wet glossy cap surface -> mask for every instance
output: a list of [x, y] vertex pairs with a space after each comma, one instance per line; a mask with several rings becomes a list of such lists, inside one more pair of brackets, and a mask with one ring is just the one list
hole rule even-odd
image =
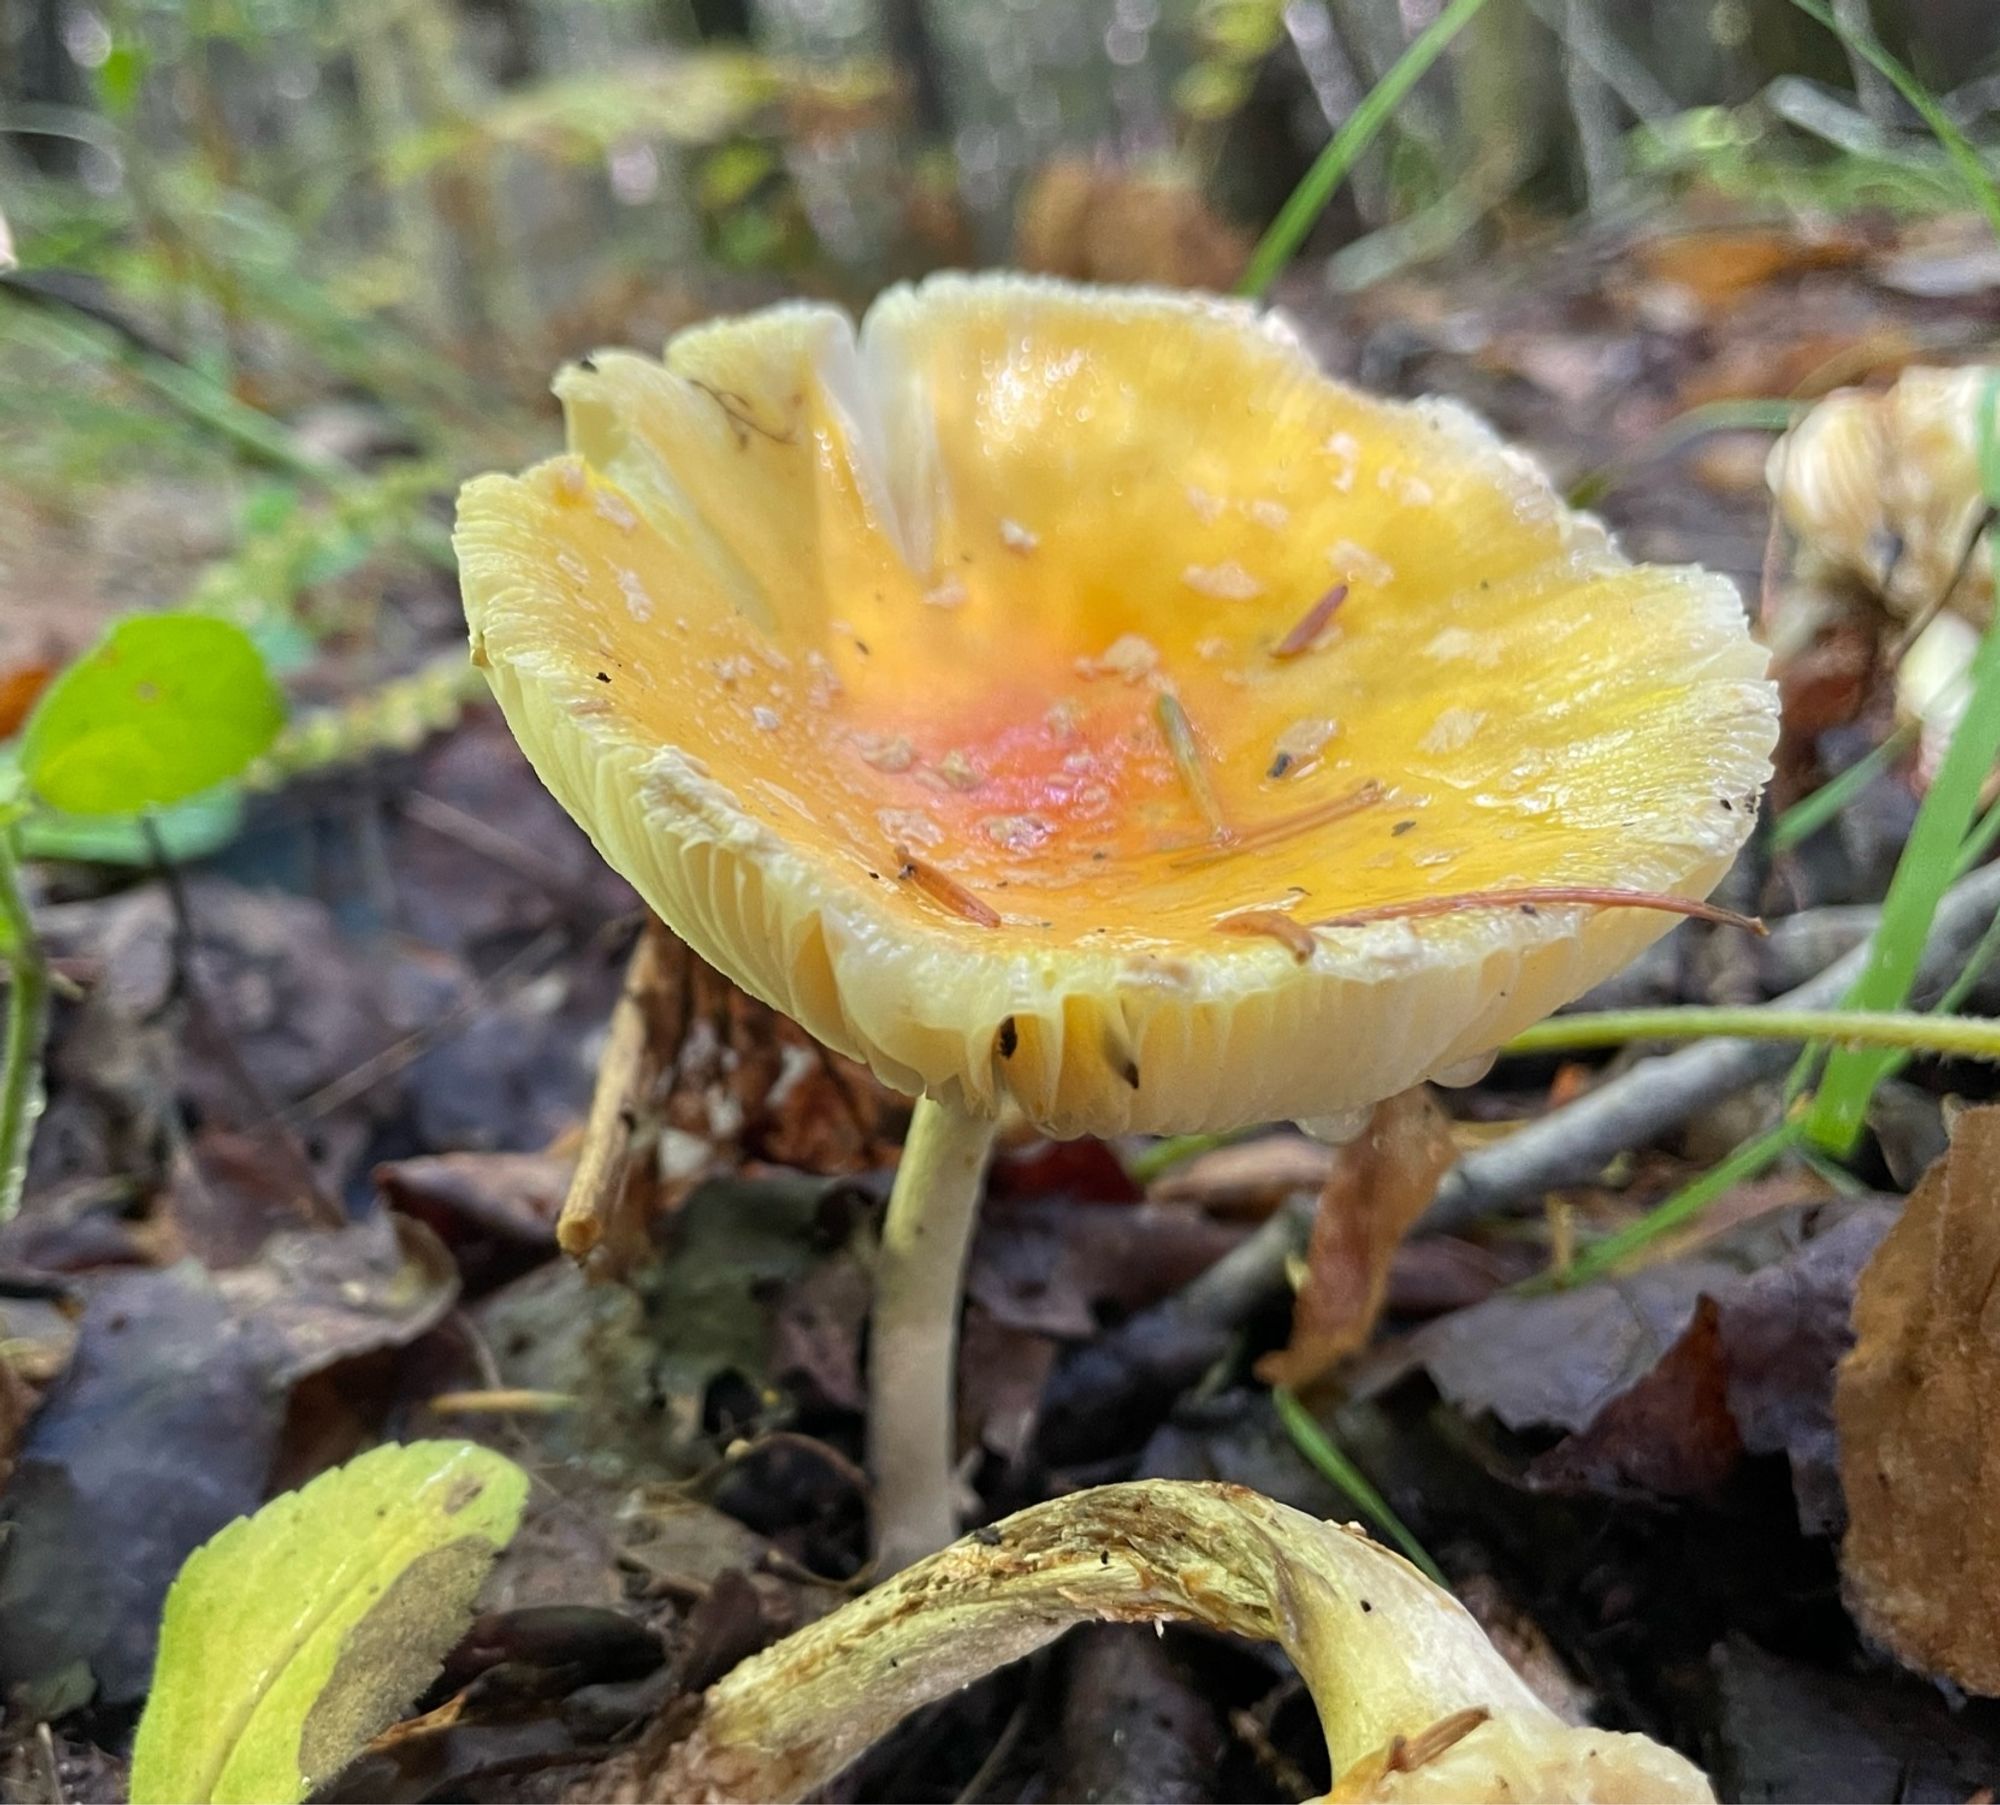
[[1521, 459], [1455, 406], [1386, 404], [1326, 379], [1275, 322], [1233, 303], [997, 277], [939, 279], [884, 295], [858, 334], [837, 310], [796, 306], [683, 334], [660, 361], [611, 353], [561, 376], [572, 451], [518, 478], [480, 478], [462, 496], [458, 540], [475, 654], [541, 775], [674, 929], [739, 982], [896, 1084], [987, 1106], [1006, 1090], [1052, 1131], [1187, 1130], [1354, 1108], [1479, 1053], [1610, 972], [1669, 923], [1628, 911], [1517, 907], [1306, 933], [1305, 925], [1373, 905], [1494, 888], [1570, 884], [1706, 893], [1748, 831], [1775, 732], [1773, 702], [1732, 585], [1700, 571], [1631, 567]]

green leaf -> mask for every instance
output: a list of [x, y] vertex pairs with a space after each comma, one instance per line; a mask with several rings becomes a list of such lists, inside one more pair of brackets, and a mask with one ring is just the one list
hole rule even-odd
[[518, 1528], [528, 1483], [524, 1471], [498, 1454], [466, 1442], [434, 1441], [378, 1448], [231, 1524], [188, 1558], [167, 1597], [152, 1690], [135, 1741], [130, 1790], [133, 1805], [218, 1801], [266, 1801], [290, 1805], [333, 1776], [423, 1690], [470, 1618], [474, 1598], [494, 1558]]
[[240, 628], [218, 618], [165, 612], [115, 622], [101, 640], [49, 685], [25, 727], [20, 748], [21, 769], [35, 794], [53, 806], [80, 815], [124, 814], [179, 801], [239, 774], [269, 746], [283, 722], [284, 702], [254, 644]]
[[112, 44], [97, 70], [96, 81], [101, 104], [112, 118], [122, 120], [129, 118], [133, 112], [150, 63], [150, 55], [145, 45], [134, 37], [122, 36]]
[[241, 830], [245, 811], [241, 789], [230, 786], [211, 789], [183, 802], [150, 814], [79, 816], [41, 808], [25, 817], [17, 831], [22, 857], [137, 868], [151, 868], [160, 852], [172, 863], [188, 863], [208, 856], [231, 842]]

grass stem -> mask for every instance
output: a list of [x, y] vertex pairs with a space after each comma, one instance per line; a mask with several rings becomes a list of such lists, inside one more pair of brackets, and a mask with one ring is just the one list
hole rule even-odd
[[1288, 1387], [1274, 1387], [1272, 1395], [1279, 1419], [1302, 1456], [1359, 1510], [1371, 1518], [1422, 1573], [1443, 1589], [1450, 1590], [1449, 1582], [1433, 1559], [1364, 1474], [1331, 1439], [1322, 1426]]
[[0, 1042], [0, 1224], [15, 1215], [24, 1189], [35, 1128], [43, 1107], [43, 1043], [46, 1030], [49, 989], [48, 969], [19, 884], [19, 860], [14, 824], [0, 824], [0, 958], [9, 979], [3, 1038]]
[[1742, 1006], [1680, 1006], [1558, 1015], [1523, 1031], [1504, 1046], [1508, 1053], [1534, 1053], [1614, 1047], [1633, 1041], [1721, 1038], [1822, 1042], [1840, 1046], [2000, 1061], [2000, 1022], [1915, 1011], [1817, 1010], [1782, 1009], [1767, 1004]]
[[1260, 299], [1289, 263], [1345, 179], [1400, 104], [1448, 46], [1481, 9], [1486, 0], [1455, 0], [1417, 36], [1348, 117], [1298, 184], [1254, 250], [1237, 292]]

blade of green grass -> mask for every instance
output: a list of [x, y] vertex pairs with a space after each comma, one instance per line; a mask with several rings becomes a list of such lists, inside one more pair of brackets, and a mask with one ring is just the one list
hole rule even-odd
[[1911, 721], [1899, 727], [1862, 758], [1779, 815], [1774, 823], [1772, 843], [1775, 851], [1784, 852], [1798, 846], [1842, 813], [1917, 737], [1921, 724]]
[[1143, 1187], [1150, 1184], [1177, 1166], [1204, 1154], [1232, 1144], [1243, 1137], [1245, 1130], [1228, 1130], [1165, 1137], [1137, 1150], [1125, 1160], [1126, 1171], [1134, 1183]]
[[2000, 186], [1986, 167], [1977, 149], [1919, 80], [1875, 41], [1872, 35], [1848, 31], [1821, 0], [1792, 0], [1792, 5], [1829, 31], [1891, 82], [1932, 131], [1977, 206], [1984, 213], [1996, 236], [2000, 238]]
[[1579, 1013], [1553, 1017], [1518, 1034], [1501, 1049], [1509, 1053], [1537, 1053], [1615, 1047], [1632, 1041], [1716, 1038], [1787, 1040], [2000, 1061], [2000, 1022], [1944, 1016], [1934, 1012], [1784, 1009], [1765, 1004], [1745, 1006], [1682, 1006]]
[[1442, 1589], [1449, 1591], [1451, 1583], [1369, 1480], [1338, 1447], [1290, 1389], [1276, 1386], [1271, 1395], [1281, 1422], [1300, 1453], [1359, 1510], [1373, 1519], [1413, 1564]]
[[1800, 1130], [1797, 1121], [1789, 1120], [1738, 1147], [1727, 1159], [1670, 1195], [1639, 1220], [1586, 1248], [1567, 1268], [1539, 1275], [1514, 1288], [1520, 1295], [1572, 1288], [1615, 1273], [1655, 1241], [1697, 1219], [1712, 1203], [1735, 1186], [1758, 1177], [1791, 1148]]
[[43, 1049], [48, 1013], [48, 968], [25, 900], [20, 892], [14, 821], [0, 813], [0, 961], [8, 976], [4, 1037], [0, 1042], [0, 1224], [12, 1218], [21, 1201], [36, 1124], [44, 1106]]
[[[1970, 673], [1971, 699], [1922, 804], [1886, 894], [1866, 969], [1845, 1000], [1852, 1010], [1898, 1010], [1907, 998], [1938, 902], [1957, 874], [1983, 786], [2000, 752], [2000, 613], [1978, 647]], [[1806, 1118], [1806, 1138], [1826, 1151], [1845, 1157], [1860, 1137], [1870, 1097], [1892, 1060], [1879, 1052], [1844, 1051], [1833, 1054]], [[2000, 493], [2000, 372], [1982, 385], [1978, 426], [1980, 469], [1989, 500]]]
[[1954, 877], [1959, 876], [1979, 864], [2000, 840], [2000, 802], [1996, 802], [1969, 835], [1962, 849]]
[[1353, 167], [1407, 95], [1457, 35], [1481, 9], [1486, 0], [1456, 0], [1414, 40], [1344, 122], [1299, 183], [1255, 249], [1238, 287], [1239, 294], [1260, 299], [1291, 259]]

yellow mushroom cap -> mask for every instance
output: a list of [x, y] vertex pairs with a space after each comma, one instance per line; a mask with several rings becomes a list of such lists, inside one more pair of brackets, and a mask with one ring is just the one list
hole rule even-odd
[[1632, 909], [1485, 907], [1315, 931], [1227, 932], [1225, 917], [1269, 910], [1301, 924], [1430, 896], [1561, 884], [1706, 894], [1748, 833], [1776, 733], [1774, 701], [1732, 585], [1703, 571], [1632, 566], [1524, 460], [1456, 405], [1385, 403], [1325, 378], [1278, 320], [1239, 303], [1000, 276], [936, 278], [882, 295], [859, 330], [837, 309], [796, 304], [681, 334], [660, 361], [606, 353], [561, 374], [570, 454], [464, 490], [456, 534], [474, 653], [541, 777], [674, 930], [741, 985], [900, 1088], [986, 1109], [1009, 1093], [1050, 1132], [1184, 1131], [1350, 1111], [1477, 1057], [1624, 963], [1669, 922]]

